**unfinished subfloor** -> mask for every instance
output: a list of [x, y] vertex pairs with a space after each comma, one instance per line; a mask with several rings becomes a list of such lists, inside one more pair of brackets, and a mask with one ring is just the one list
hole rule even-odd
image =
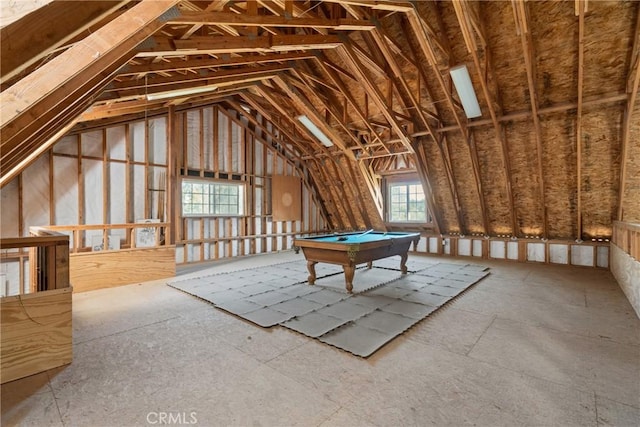
[[[471, 262], [488, 266], [491, 274], [455, 300], [365, 360], [281, 327], [263, 329], [219, 310], [205, 302], [165, 285], [160, 281], [77, 294], [73, 298], [74, 360], [72, 365], [2, 385], [2, 425], [119, 426], [173, 424], [223, 425], [304, 426], [494, 425], [633, 426], [640, 425], [640, 322], [610, 273], [602, 270], [472, 259]], [[288, 252], [235, 260], [206, 267], [189, 267], [181, 272], [183, 278], [302, 259], [303, 255]], [[435, 258], [448, 263], [469, 263], [469, 258]]]

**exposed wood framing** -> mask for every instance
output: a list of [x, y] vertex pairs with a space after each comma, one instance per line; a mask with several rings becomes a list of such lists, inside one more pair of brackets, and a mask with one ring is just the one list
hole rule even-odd
[[[540, 202], [542, 206], [542, 218], [543, 224], [542, 238], [548, 238], [548, 219], [546, 202], [545, 197], [545, 189], [543, 163], [543, 153], [541, 129], [540, 121], [538, 111], [538, 98], [536, 89], [534, 65], [535, 51], [531, 34], [529, 27], [527, 5], [523, 0], [513, 0], [513, 4], [514, 12], [517, 18], [516, 24], [520, 30], [521, 43], [523, 50], [528, 83], [529, 96], [534, 127], [534, 132], [536, 140], [537, 160], [537, 168], [539, 184], [539, 192]], [[576, 237], [580, 239], [581, 235]]]
[[489, 225], [487, 217], [487, 211], [481, 179], [475, 143], [469, 134], [469, 130], [460, 118], [458, 109], [455, 103], [447, 85], [442, 76], [436, 54], [431, 44], [427, 29], [428, 27], [415, 8], [406, 13], [406, 17], [415, 35], [422, 52], [432, 67], [433, 74], [437, 79], [446, 97], [448, 104], [452, 111], [459, 129], [469, 147], [469, 151], [472, 162], [472, 166], [477, 193], [480, 206], [480, 212], [485, 235], [490, 233]]
[[363, 70], [363, 66], [349, 43], [348, 39], [344, 39], [345, 43], [338, 51], [345, 62], [350, 65], [354, 74], [358, 76], [360, 81], [364, 86], [371, 97], [381, 111], [400, 139], [402, 143], [408, 151], [412, 152], [413, 148], [411, 145], [411, 141], [402, 125], [397, 120], [393, 111], [388, 106], [383, 95], [375, 84]]
[[[497, 120], [497, 115], [494, 106], [497, 101], [490, 93], [486, 77], [489, 74], [493, 75], [493, 71], [489, 64], [485, 70], [481, 64], [478, 52], [478, 47], [476, 41], [476, 34], [482, 39], [485, 39], [480, 32], [474, 32], [474, 28], [480, 28], [479, 23], [475, 22], [474, 18], [468, 9], [470, 4], [465, 0], [453, 1], [453, 3], [459, 24], [469, 53], [471, 53], [480, 84], [493, 125], [495, 134], [495, 138], [501, 148], [501, 163], [505, 174], [506, 192], [511, 218], [512, 235], [517, 236], [519, 230], [517, 224], [516, 214], [512, 188], [511, 168], [510, 164], [508, 148], [504, 134], [504, 130]], [[488, 64], [488, 47], [484, 44], [485, 63]]]
[[[23, 72], [40, 61], [46, 61], [47, 57], [86, 31], [102, 19], [128, 2], [124, 0], [114, 1], [105, 1], [96, 0], [75, 3], [73, 13], [68, 12], [68, 3], [55, 1], [32, 12], [27, 19], [18, 20], [0, 29], [1, 49], [0, 75], [4, 84], [9, 80]], [[25, 37], [28, 33], [36, 36]]]
[[586, 10], [586, 1], [582, 0], [576, 0], [576, 6], [578, 13], [578, 71], [577, 94], [578, 94], [576, 118], [576, 168], [577, 172], [576, 177], [576, 197], [577, 201], [576, 208], [576, 220], [577, 228], [576, 237], [581, 239], [582, 235], [582, 123], [583, 101], [584, 69], [584, 21]]
[[[289, 18], [280, 16], [268, 15], [244, 14], [217, 12], [182, 12], [180, 16], [169, 20], [167, 24], [176, 25], [181, 25], [185, 24], [192, 25], [198, 24], [211, 25], [221, 25], [251, 27], [249, 28], [261, 27], [318, 28], [349, 31], [359, 30], [366, 31], [373, 29], [374, 27], [373, 23], [356, 19], [332, 19], [299, 17], [295, 18]], [[258, 3], [254, 1], [246, 3], [254, 6]]]
[[130, 57], [131, 50], [138, 44], [163, 25], [159, 18], [178, 1], [176, 0], [163, 0], [151, 1], [147, 0], [138, 4], [74, 46], [0, 94], [0, 115], [2, 123], [0, 130], [2, 153], [0, 160], [3, 164], [2, 177], [17, 166], [39, 145], [62, 127], [73, 121], [76, 116], [91, 104], [93, 96], [106, 84], [110, 81], [113, 75]]
[[626, 186], [626, 170], [628, 161], [629, 151], [631, 125], [640, 83], [640, 4], [637, 5], [636, 20], [632, 53], [628, 74], [626, 87], [627, 99], [624, 112], [622, 134], [620, 181], [619, 185], [617, 217], [618, 221], [624, 221], [624, 205]]

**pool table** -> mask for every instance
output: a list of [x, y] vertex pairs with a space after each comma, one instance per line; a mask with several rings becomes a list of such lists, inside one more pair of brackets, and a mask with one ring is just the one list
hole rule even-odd
[[302, 249], [307, 262], [309, 274], [308, 280], [310, 285], [314, 284], [316, 279], [315, 264], [321, 262], [342, 265], [345, 275], [346, 292], [352, 293], [355, 269], [358, 264], [368, 263], [368, 268], [372, 267], [372, 261], [396, 255], [401, 255], [400, 267], [403, 275], [407, 273], [406, 263], [408, 256], [408, 250], [413, 242], [415, 248], [420, 238], [420, 233], [380, 232], [370, 230], [365, 232], [344, 233], [318, 236], [304, 237], [294, 239], [294, 248]]

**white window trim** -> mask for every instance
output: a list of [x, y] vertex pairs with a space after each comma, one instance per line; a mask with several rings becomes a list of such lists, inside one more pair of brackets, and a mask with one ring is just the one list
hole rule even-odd
[[[396, 176], [394, 177], [389, 177], [384, 180], [384, 217], [385, 223], [389, 225], [405, 226], [418, 225], [433, 225], [433, 216], [429, 208], [427, 201], [428, 196], [419, 178], [415, 176]], [[426, 219], [424, 220], [401, 221], [395, 220], [391, 221], [391, 202], [390, 187], [395, 185], [419, 185], [422, 187], [425, 198], [425, 211]]]
[[[183, 218], [200, 218], [215, 217], [220, 218], [247, 217], [247, 183], [242, 181], [211, 179], [199, 177], [183, 176], [181, 179], [179, 189], [179, 193], [180, 213]], [[235, 185], [241, 188], [240, 203], [241, 201], [240, 213], [236, 214], [199, 213], [184, 213], [184, 206], [182, 188], [182, 184], [186, 181], [205, 184]]]

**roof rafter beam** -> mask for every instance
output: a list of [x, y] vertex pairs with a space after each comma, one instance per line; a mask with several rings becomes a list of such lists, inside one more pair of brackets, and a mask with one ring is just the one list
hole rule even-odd
[[[514, 199], [513, 195], [512, 186], [511, 169], [507, 144], [502, 125], [498, 122], [497, 115], [493, 105], [495, 101], [490, 93], [486, 79], [487, 74], [492, 70], [483, 70], [478, 53], [478, 47], [476, 43], [474, 30], [479, 31], [479, 23], [472, 24], [476, 20], [470, 14], [468, 10], [469, 6], [467, 0], [459, 0], [453, 2], [454, 7], [459, 24], [463, 34], [467, 49], [472, 56], [482, 91], [488, 108], [495, 133], [495, 138], [501, 148], [501, 160], [505, 176], [506, 192], [509, 205], [509, 210], [511, 214], [511, 221], [512, 235], [516, 236], [518, 231]], [[484, 46], [485, 56], [488, 56], [488, 47]]]
[[86, 108], [95, 94], [112, 78], [116, 71], [130, 59], [134, 48], [164, 24], [163, 14], [176, 4], [177, 0], [144, 0], [132, 8], [49, 62], [0, 94], [0, 132], [3, 169], [1, 173], [3, 177], [24, 158], [25, 154], [18, 153], [21, 146], [28, 146], [33, 138], [47, 132], [51, 132], [52, 124], [63, 118], [57, 126], [64, 126], [76, 117], [67, 113], [81, 107]]
[[[0, 73], [3, 83], [24, 71], [35, 63], [44, 59], [56, 49], [66, 44], [127, 3], [127, 0], [109, 1], [95, 1], [78, 2], [74, 6], [73, 13], [69, 13], [67, 2], [57, 1], [52, 2], [30, 13], [27, 19], [18, 20], [0, 29], [1, 51]], [[29, 37], [24, 36], [29, 33]]]
[[179, 78], [173, 77], [148, 77], [125, 81], [113, 82], [112, 87], [108, 88], [105, 92], [115, 92], [130, 89], [147, 89], [152, 90], [166, 86], [172, 86], [170, 89], [176, 89], [173, 86], [183, 84], [195, 84], [199, 83], [214, 84], [215, 80], [230, 77], [237, 77], [237, 80], [242, 80], [243, 77], [268, 73], [274, 73], [287, 70], [293, 68], [293, 63], [288, 62], [284, 64], [276, 64], [257, 67], [252, 67], [248, 66], [242, 68], [228, 69], [212, 72], [199, 74], [194, 77], [183, 77]]
[[631, 61], [629, 67], [627, 82], [627, 98], [624, 112], [622, 134], [621, 161], [620, 177], [618, 201], [617, 219], [620, 221], [624, 220], [624, 199], [626, 188], [626, 167], [628, 160], [629, 153], [630, 135], [632, 120], [640, 84], [640, 2], [637, 6], [636, 19], [636, 23]]
[[[475, 142], [471, 136], [468, 129], [461, 119], [459, 114], [459, 110], [440, 71], [439, 64], [428, 33], [426, 24], [415, 8], [405, 14], [421, 49], [427, 60], [432, 67], [433, 73], [436, 77], [446, 98], [448, 104], [454, 116], [459, 129], [469, 149], [469, 153], [472, 161], [472, 167], [476, 189], [480, 206], [482, 222], [485, 235], [490, 233], [487, 215], [487, 210], [483, 192], [476, 147]], [[450, 56], [446, 58], [450, 61]]]
[[178, 60], [156, 63], [128, 65], [124, 67], [117, 77], [133, 77], [148, 73], [154, 73], [184, 71], [191, 71], [209, 68], [269, 63], [274, 62], [282, 62], [292, 60], [313, 59], [315, 54], [307, 52], [291, 52], [293, 53], [258, 55], [250, 55], [239, 57], [221, 59], [211, 58], [206, 59]]
[[338, 52], [345, 62], [350, 65], [355, 75], [359, 77], [360, 82], [364, 85], [365, 88], [398, 136], [405, 147], [408, 151], [413, 151], [411, 141], [406, 132], [397, 120], [393, 111], [387, 106], [384, 95], [380, 91], [376, 85], [364, 71], [362, 65], [347, 39]]
[[[250, 27], [278, 27], [301, 28], [319, 28], [330, 29], [340, 31], [367, 31], [374, 28], [374, 24], [365, 20], [349, 19], [300, 18], [290, 18], [273, 15], [254, 15], [218, 12], [182, 12], [179, 17], [171, 19], [167, 24], [174, 25], [195, 25], [199, 24], [206, 25], [220, 25]], [[255, 1], [250, 3], [255, 5]]]
[[333, 128], [318, 112], [310, 102], [295, 88], [290, 85], [281, 77], [276, 77], [274, 81], [289, 97], [298, 110], [303, 113], [323, 132], [331, 139], [333, 143], [351, 159], [355, 159], [353, 152], [349, 150], [347, 144], [343, 141], [341, 136]]
[[[536, 88], [534, 66], [534, 48], [528, 20], [527, 6], [525, 2], [521, 0], [513, 0], [512, 4], [520, 32], [521, 41], [525, 62], [530, 100], [531, 110], [534, 126], [534, 132], [536, 141], [537, 161], [537, 173], [539, 181], [539, 195], [542, 206], [543, 228], [543, 237], [548, 238], [548, 227], [547, 210], [545, 196], [545, 182], [543, 172], [543, 151], [540, 121], [538, 111], [538, 100]], [[576, 238], [581, 239], [580, 234], [581, 230], [577, 230], [579, 234]]]
[[380, 28], [379, 28], [371, 32], [372, 37], [376, 43], [387, 63], [390, 67], [396, 79], [400, 84], [406, 95], [408, 103], [413, 107], [412, 110], [417, 116], [420, 122], [435, 142], [437, 139], [434, 130], [426, 115], [424, 113], [421, 106], [420, 100], [416, 98], [404, 77], [404, 72], [398, 63], [387, 43]]
[[337, 73], [334, 68], [330, 67], [325, 60], [324, 54], [320, 52], [316, 55], [317, 64], [328, 77], [331, 82], [338, 87], [345, 98], [355, 111], [358, 118], [362, 121], [376, 141], [383, 145], [386, 148], [385, 144], [371, 125], [368, 118], [364, 113], [351, 93], [349, 89]]
[[138, 50], [137, 57], [150, 57], [209, 54], [215, 55], [227, 53], [260, 52], [267, 53], [314, 49], [333, 49], [341, 44], [339, 37], [334, 35], [271, 35], [267, 36], [249, 37], [241, 36], [237, 37], [233, 36], [193, 38], [186, 40], [171, 40], [161, 37], [152, 37], [151, 47]]
[[[338, 105], [338, 100], [329, 92], [326, 97], [318, 96], [319, 94], [313, 88], [311, 84], [311, 80], [316, 81], [310, 77], [310, 73], [306, 64], [301, 64], [301, 70], [293, 70], [294, 74], [299, 75], [306, 85], [305, 88], [316, 94], [318, 99], [324, 107], [332, 116], [357, 147], [364, 150], [364, 148], [359, 140], [348, 127], [343, 119], [345, 112], [336, 111], [336, 105]], [[353, 155], [352, 149], [356, 147], [349, 147], [348, 150], [352, 154], [347, 157], [353, 158], [352, 153]]]
[[576, 0], [576, 7], [578, 10], [578, 70], [577, 93], [576, 134], [576, 166], [577, 170], [576, 183], [577, 200], [576, 213], [577, 237], [581, 239], [582, 233], [582, 141], [582, 123], [583, 101], [584, 69], [584, 16], [586, 12], [586, 0]]

